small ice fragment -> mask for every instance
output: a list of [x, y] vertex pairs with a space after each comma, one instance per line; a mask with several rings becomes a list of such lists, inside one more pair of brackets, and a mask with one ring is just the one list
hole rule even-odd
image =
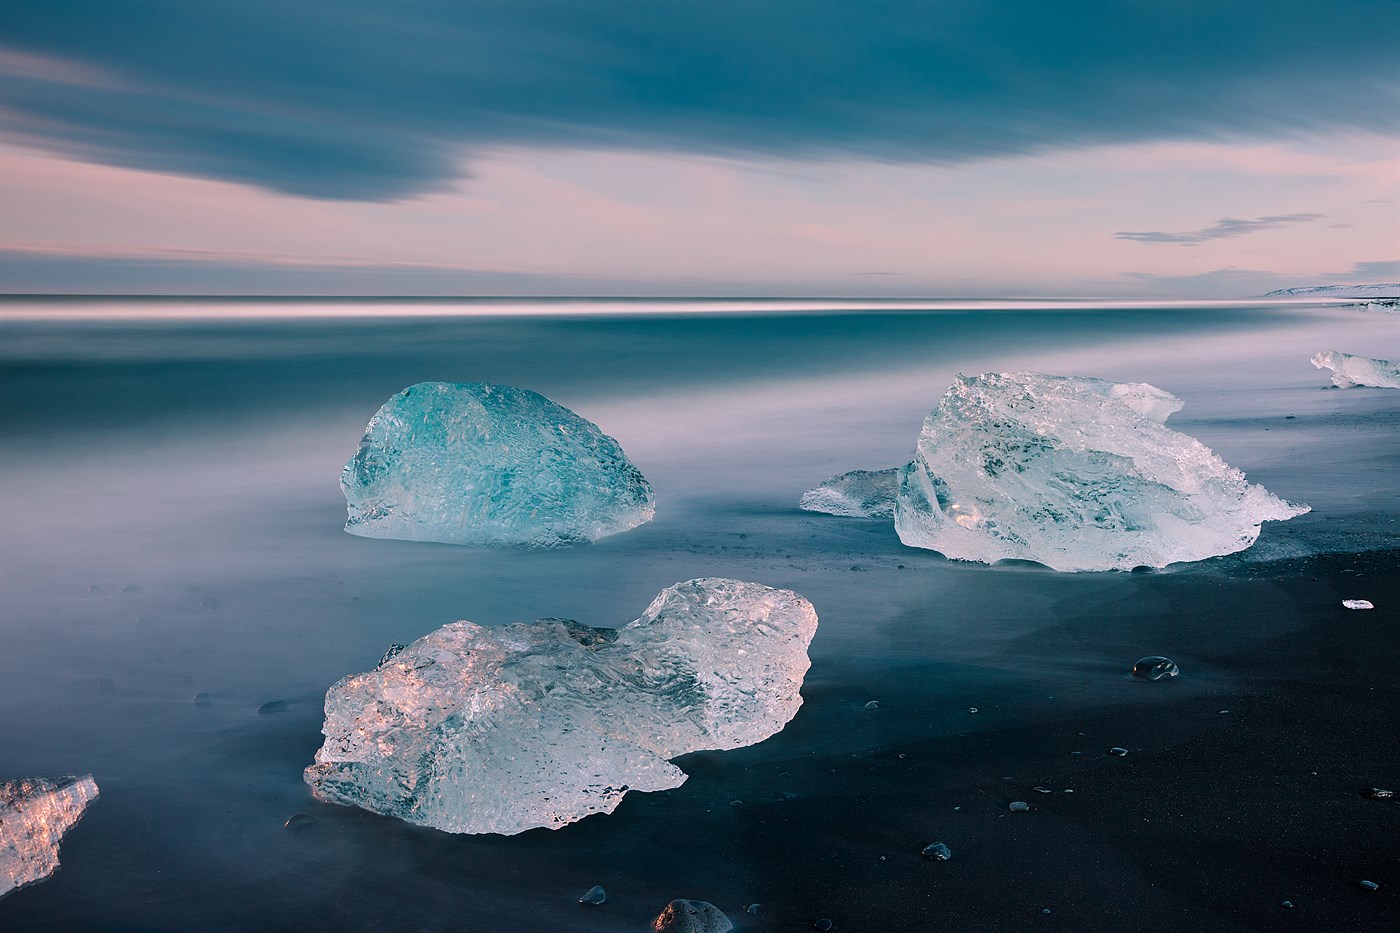
[[865, 710], [872, 710], [879, 709], [880, 705], [879, 701], [873, 700], [866, 703], [864, 707]]
[[974, 707], [968, 710], [969, 714], [977, 714], [979, 711], [979, 709]]
[[1128, 749], [1121, 747], [1113, 747], [1109, 749], [1109, 754], [1118, 757], [1125, 757], [1128, 753]]
[[1280, 906], [1284, 908], [1291, 909], [1295, 906], [1291, 900], [1285, 900], [1281, 902]]
[[1179, 675], [1179, 668], [1171, 659], [1160, 656], [1149, 656], [1140, 659], [1133, 664], [1132, 671], [1133, 676], [1151, 681], [1173, 678]]
[[1342, 605], [1346, 608], [1352, 610], [1367, 610], [1374, 609], [1374, 605], [1370, 601], [1363, 599], [1347, 599], [1342, 601]]
[[830, 478], [802, 494], [799, 504], [800, 509], [844, 517], [891, 518], [895, 512], [895, 499], [898, 491], [900, 467], [876, 471], [854, 470]]
[[722, 911], [709, 902], [684, 899], [677, 899], [670, 902], [655, 919], [652, 925], [653, 933], [727, 933], [735, 928], [733, 924]]
[[606, 893], [603, 887], [599, 885], [594, 885], [583, 894], [578, 900], [579, 904], [595, 905], [599, 905], [605, 902], [606, 898]]
[[1013, 812], [1023, 812], [1028, 811], [1031, 809], [1029, 804], [1024, 801], [1012, 801], [1009, 806], [1009, 810]]
[[746, 907], [746, 912], [750, 914], [755, 914], [759, 913], [760, 909], [760, 904], [756, 903], [751, 903]]
[[480, 546], [550, 546], [596, 540], [649, 522], [654, 514], [654, 490], [614, 440], [585, 418], [532, 391], [502, 385], [429, 382], [408, 387], [387, 401], [368, 423], [358, 451], [340, 476], [349, 511], [345, 530], [355, 535]]
[[1162, 424], [1183, 402], [1166, 392], [1146, 384], [1117, 384], [1098, 379], [1023, 372], [959, 376], [924, 421], [913, 461], [902, 469], [895, 513], [895, 528], [903, 544], [936, 550], [953, 559], [992, 563], [1007, 559], [1037, 561], [1059, 571], [1131, 570], [1141, 565], [1153, 568], [1243, 551], [1256, 541], [1262, 520], [1286, 520], [1309, 510], [1283, 501], [1244, 477], [1203, 444]]
[[102, 678], [99, 682], [99, 692], [105, 694], [112, 694], [116, 692], [117, 688], [114, 680], [110, 678]]
[[1053, 790], [1042, 786], [1034, 786], [1033, 789], [1037, 792], [1043, 794], [1049, 794], [1053, 793]]
[[1386, 789], [1376, 788], [1372, 788], [1369, 793], [1370, 799], [1392, 799], [1394, 796], [1394, 791]]
[[834, 922], [827, 918], [823, 918], [816, 920], [813, 924], [813, 929], [820, 931], [831, 931], [834, 927]]
[[285, 821], [284, 828], [291, 830], [300, 830], [311, 826], [316, 823], [316, 819], [308, 814], [299, 812], [294, 814]]
[[407, 646], [391, 663], [343, 678], [326, 692], [323, 746], [304, 776], [316, 797], [452, 832], [513, 834], [537, 827], [559, 828], [592, 814], [611, 812], [628, 792], [678, 788], [687, 775], [668, 760], [693, 751], [730, 749], [755, 744], [781, 731], [802, 704], [800, 689], [810, 661], [806, 651], [819, 622], [811, 603], [797, 593], [747, 582], [706, 577], [663, 589], [639, 618], [622, 628], [593, 628], [559, 618], [488, 627], [463, 621], [444, 626]]
[[285, 701], [279, 700], [274, 700], [262, 704], [257, 710], [258, 715], [266, 715], [284, 712], [289, 708], [289, 704]]
[[922, 850], [922, 855], [926, 857], [941, 861], [945, 861], [951, 859], [952, 855], [950, 848], [945, 844], [941, 842], [936, 842], [929, 845]]
[[212, 705], [213, 699], [212, 694], [207, 692], [202, 692], [195, 695], [193, 702], [196, 706], [205, 707]]
[[1331, 369], [1333, 385], [1343, 388], [1362, 386], [1385, 388], [1400, 388], [1400, 364], [1386, 360], [1361, 357], [1335, 350], [1318, 352], [1310, 360], [1317, 369]]
[[0, 782], [0, 899], [21, 887], [47, 879], [59, 866], [59, 849], [63, 836], [79, 821], [88, 805], [99, 796], [98, 787], [90, 774], [81, 776], [70, 775], [53, 778], [25, 778]]
[[1051, 913], [1051, 911], [1049, 908], [1045, 908], [1041, 910], [1043, 915], [1047, 915]]
[[1378, 890], [1379, 884], [1372, 881], [1363, 879], [1359, 881], [1360, 886], [1368, 890], [1373, 891]]

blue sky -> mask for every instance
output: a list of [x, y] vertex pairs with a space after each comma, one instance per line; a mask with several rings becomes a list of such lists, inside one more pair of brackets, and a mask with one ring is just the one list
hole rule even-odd
[[4, 291], [342, 294], [1245, 295], [1288, 285], [1400, 280], [1400, 3], [819, 3], [566, 2], [562, 3], [7, 3], [0, 8], [0, 286]]

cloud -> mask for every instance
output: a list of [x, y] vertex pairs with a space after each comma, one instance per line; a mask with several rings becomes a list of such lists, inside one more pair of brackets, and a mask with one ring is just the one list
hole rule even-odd
[[1267, 216], [1249, 220], [1226, 218], [1209, 227], [1192, 232], [1174, 233], [1159, 231], [1137, 232], [1120, 231], [1113, 235], [1118, 239], [1149, 243], [1195, 244], [1211, 240], [1231, 238], [1262, 230], [1274, 229], [1291, 224], [1304, 223], [1322, 219], [1325, 215], [1313, 213], [1298, 213], [1294, 214]]
[[1374, 284], [1400, 282], [1400, 260], [1366, 261], [1356, 262], [1350, 272], [1332, 274], [1325, 277], [1330, 280], [1345, 281], [1350, 284]]
[[627, 148], [699, 153], [947, 162], [1134, 141], [1263, 138], [1344, 131], [1394, 132], [1400, 129], [1400, 97], [1391, 56], [1357, 54], [1356, 36], [1379, 48], [1400, 46], [1400, 5], [1359, 2], [1219, 3], [1181, 0], [1075, 4], [862, 2], [842, 0], [796, 4], [576, 0], [460, 3], [380, 2], [191, 3], [185, 0], [12, 0], [0, 6], [0, 35], [17, 63], [0, 83], [0, 101], [11, 138], [90, 161], [233, 181], [312, 198], [382, 201], [403, 199], [452, 186], [461, 176], [464, 155], [503, 145]]

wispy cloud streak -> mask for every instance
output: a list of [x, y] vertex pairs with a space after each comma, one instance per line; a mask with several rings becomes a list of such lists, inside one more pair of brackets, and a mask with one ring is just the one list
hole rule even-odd
[[1224, 218], [1213, 225], [1196, 231], [1174, 233], [1162, 231], [1147, 231], [1143, 232], [1121, 231], [1114, 234], [1116, 239], [1147, 243], [1196, 244], [1212, 240], [1233, 238], [1250, 233], [1319, 220], [1326, 215], [1314, 213], [1298, 213], [1294, 214], [1265, 216], [1250, 220], [1230, 218]]

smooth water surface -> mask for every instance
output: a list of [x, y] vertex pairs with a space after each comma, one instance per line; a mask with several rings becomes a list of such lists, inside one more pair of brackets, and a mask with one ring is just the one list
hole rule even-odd
[[[1217, 702], [1238, 686], [1224, 658], [1268, 647], [1318, 621], [1324, 603], [1297, 591], [1332, 554], [1375, 554], [1400, 548], [1400, 391], [1333, 388], [1308, 359], [1322, 348], [1400, 359], [1400, 319], [1316, 305], [1043, 306], [687, 311], [682, 302], [615, 315], [576, 305], [428, 316], [418, 303], [306, 315], [307, 304], [198, 304], [168, 299], [63, 319], [64, 302], [0, 304], [0, 514], [4, 514], [0, 619], [0, 776], [93, 772], [103, 794], [65, 843], [57, 875], [0, 903], [6, 929], [209, 930], [359, 928], [434, 930], [640, 930], [673, 897], [713, 901], [746, 930], [804, 929], [824, 915], [846, 930], [1019, 928], [1053, 903], [1064, 929], [1101, 929], [1161, 906], [1204, 930], [1237, 928], [1097, 836], [1091, 800], [1049, 835], [1005, 841], [1048, 808], [1029, 786], [1069, 768], [1105, 768], [1103, 750], [1136, 737], [1081, 737], [1075, 724], [1119, 709]], [[731, 577], [799, 591], [820, 616], [802, 708], [784, 732], [751, 749], [687, 756], [684, 787], [626, 799], [614, 815], [512, 837], [456, 837], [312, 800], [300, 776], [319, 744], [325, 689], [342, 675], [371, 668], [385, 651], [457, 618], [488, 624], [553, 616], [613, 627], [631, 621], [664, 586], [700, 576]], [[1024, 369], [1154, 383], [1187, 403], [1167, 424], [1201, 440], [1254, 481], [1315, 511], [1286, 524], [1270, 523], [1250, 552], [1152, 574], [1056, 574], [1035, 566], [981, 567], [901, 546], [890, 523], [799, 512], [800, 493], [836, 472], [889, 467], [908, 460], [922, 420], [955, 374]], [[348, 536], [338, 477], [374, 410], [402, 387], [427, 380], [501, 383], [531, 389], [575, 410], [615, 437], [657, 490], [655, 522], [589, 546], [540, 551], [489, 550]], [[1217, 725], [1182, 717], [1135, 745], [1168, 749]], [[1128, 675], [1137, 657], [1170, 655], [1183, 676], [1149, 684]], [[919, 855], [939, 838], [958, 854], [944, 866]], [[1105, 883], [1131, 895], [1131, 910], [1094, 894]], [[594, 883], [607, 888], [605, 905], [577, 903]], [[1006, 814], [1016, 798], [1042, 811]]]

